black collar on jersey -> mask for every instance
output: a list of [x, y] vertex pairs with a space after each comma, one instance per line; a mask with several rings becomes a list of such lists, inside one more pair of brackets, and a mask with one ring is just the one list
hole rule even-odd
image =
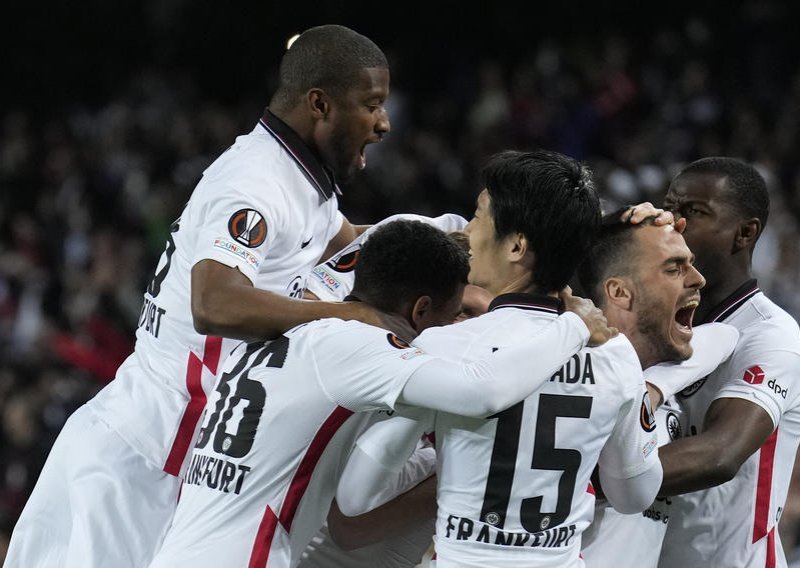
[[504, 308], [513, 308], [543, 312], [556, 315], [562, 313], [563, 309], [563, 304], [559, 299], [548, 296], [525, 293], [508, 293], [495, 297], [489, 305], [489, 311]]
[[340, 196], [341, 191], [335, 182], [333, 173], [321, 163], [305, 143], [291, 128], [267, 108], [259, 123], [285, 148], [294, 159], [306, 177], [324, 200], [330, 199], [335, 191]]
[[732, 314], [737, 310], [754, 295], [760, 292], [756, 279], [750, 279], [743, 284], [711, 310], [701, 323], [717, 322], [723, 320]]

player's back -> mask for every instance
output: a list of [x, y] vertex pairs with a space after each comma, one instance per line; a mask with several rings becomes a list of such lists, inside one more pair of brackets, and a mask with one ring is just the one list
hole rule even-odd
[[[517, 566], [521, 565], [566, 566], [578, 561], [580, 534], [592, 518], [594, 500], [589, 477], [598, 459], [622, 478], [636, 473], [620, 469], [634, 464], [620, 460], [615, 450], [603, 451], [607, 440], [632, 424], [621, 425], [624, 417], [641, 410], [645, 389], [637, 357], [627, 339], [621, 336], [601, 347], [582, 349], [539, 390], [519, 404], [487, 419], [473, 419], [438, 412], [434, 420], [438, 461], [437, 567], [458, 566]], [[510, 309], [498, 309], [497, 299], [490, 314], [444, 329], [426, 331], [415, 343], [430, 353], [477, 360], [537, 333], [556, 316], [555, 304], [536, 297], [537, 303], [515, 297], [499, 297]], [[651, 447], [637, 448], [640, 456], [654, 451], [655, 441]], [[531, 317], [531, 311], [540, 311], [540, 317]]]
[[303, 549], [325, 520], [342, 469], [352, 446], [372, 417], [365, 410], [391, 409], [405, 382], [425, 358], [383, 330], [359, 322], [332, 319], [318, 320], [292, 330], [273, 342], [240, 345], [228, 360], [214, 394], [207, 404], [203, 425], [187, 471], [175, 519], [153, 566], [175, 568], [268, 566], [284, 568], [296, 564]]

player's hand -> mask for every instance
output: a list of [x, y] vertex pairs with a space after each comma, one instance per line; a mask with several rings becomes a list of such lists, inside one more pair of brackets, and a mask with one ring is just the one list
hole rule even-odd
[[675, 223], [673, 215], [670, 211], [655, 207], [651, 202], [644, 202], [631, 207], [623, 213], [619, 219], [623, 222], [627, 222], [633, 224], [638, 224], [648, 217], [656, 217], [654, 224], [658, 226]]
[[383, 312], [365, 303], [364, 302], [344, 302], [343, 305], [346, 306], [347, 314], [343, 319], [352, 319], [390, 331], [402, 339], [409, 342], [413, 340], [418, 334], [407, 320], [402, 315]]
[[607, 321], [602, 311], [594, 305], [591, 300], [577, 296], [572, 295], [571, 287], [567, 286], [559, 293], [560, 300], [564, 303], [565, 310], [573, 312], [583, 320], [590, 332], [590, 336], [588, 344], [591, 346], [598, 346], [603, 344], [618, 334], [617, 328], [608, 326]]

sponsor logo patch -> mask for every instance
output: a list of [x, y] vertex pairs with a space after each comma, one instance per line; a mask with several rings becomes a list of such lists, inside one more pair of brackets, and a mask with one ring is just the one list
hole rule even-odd
[[640, 425], [646, 432], [650, 432], [654, 431], [656, 427], [656, 423], [651, 404], [649, 394], [645, 391], [642, 401], [640, 412]]
[[657, 441], [654, 439], [652, 439], [644, 445], [642, 450], [644, 458], [648, 457], [657, 446]]
[[759, 365], [756, 365], [749, 368], [744, 372], [743, 379], [747, 383], [755, 385], [762, 384], [766, 375]]
[[681, 437], [682, 434], [680, 422], [676, 414], [672, 412], [668, 412], [666, 419], [666, 425], [667, 431], [671, 440], [675, 440]]
[[324, 266], [318, 266], [313, 271], [313, 276], [326, 287], [329, 291], [334, 292], [340, 288], [341, 284], [338, 279], [327, 271]]
[[241, 209], [233, 214], [228, 221], [228, 231], [235, 241], [248, 248], [255, 248], [264, 243], [267, 235], [267, 225], [262, 215], [254, 209]]
[[249, 265], [258, 269], [260, 262], [258, 258], [243, 247], [226, 239], [218, 238], [214, 240], [213, 246], [232, 254], [244, 260]]
[[305, 287], [305, 280], [302, 276], [298, 275], [293, 278], [291, 282], [287, 286], [287, 295], [292, 298], [301, 298], [303, 294]]

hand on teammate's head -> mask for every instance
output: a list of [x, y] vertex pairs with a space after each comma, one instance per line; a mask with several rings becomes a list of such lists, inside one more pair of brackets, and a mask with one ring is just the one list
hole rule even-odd
[[637, 224], [650, 217], [655, 217], [654, 225], [659, 225], [674, 224], [675, 222], [672, 212], [660, 208], [656, 208], [651, 202], [644, 202], [631, 207], [622, 213], [620, 220], [626, 222], [633, 224]]

